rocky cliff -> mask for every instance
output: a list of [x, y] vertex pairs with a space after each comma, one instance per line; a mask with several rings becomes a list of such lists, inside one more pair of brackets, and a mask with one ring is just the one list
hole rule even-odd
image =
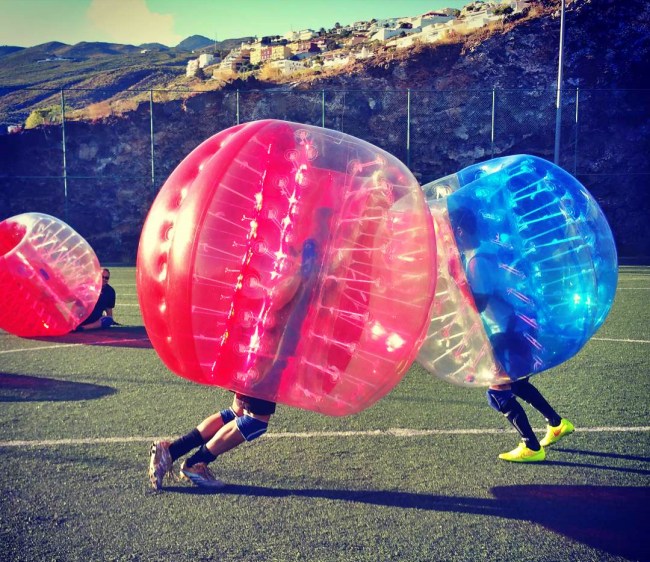
[[[112, 117], [96, 122], [65, 122], [65, 128], [51, 126], [0, 137], [0, 219], [25, 211], [40, 211], [64, 218], [93, 245], [104, 263], [134, 263], [141, 226], [157, 190], [180, 160], [204, 139], [239, 122], [267, 117], [327, 126], [357, 136], [384, 148], [406, 162], [421, 181], [426, 182], [492, 156], [528, 153], [554, 160], [559, 23], [559, 14], [551, 10], [542, 16], [455, 43], [435, 47], [419, 46], [404, 52], [389, 52], [335, 76], [272, 87], [258, 83], [236, 83], [225, 89], [167, 103], [154, 94], [153, 104], [143, 103], [123, 118]], [[648, 143], [650, 128], [650, 32], [650, 7], [643, 1], [577, 0], [567, 6], [562, 107], [560, 164], [582, 181], [602, 205], [614, 230], [620, 256], [649, 258], [650, 252], [648, 189], [650, 170]]]

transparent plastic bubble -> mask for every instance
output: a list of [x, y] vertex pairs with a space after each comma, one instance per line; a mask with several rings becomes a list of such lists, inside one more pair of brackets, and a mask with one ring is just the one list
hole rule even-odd
[[0, 328], [16, 335], [26, 337], [63, 335], [73, 330], [92, 312], [101, 292], [101, 271], [97, 256], [86, 240], [65, 223], [57, 218], [42, 213], [26, 213], [0, 221]]
[[543, 371], [562, 363], [577, 353], [603, 323], [613, 303], [618, 275], [616, 250], [611, 230], [597, 202], [574, 177], [548, 161], [525, 154], [487, 161], [423, 186], [434, 218], [438, 240], [439, 281], [427, 337], [417, 360], [436, 375], [461, 384], [498, 384], [504, 382], [504, 373], [513, 380]]
[[[198, 146], [174, 171], [161, 190], [144, 225], [138, 253], [137, 272], [138, 295], [146, 329], [157, 353], [172, 371], [191, 380], [330, 415], [346, 415], [360, 411], [378, 400], [397, 384], [414, 359], [426, 331], [435, 281], [435, 240], [431, 214], [415, 178], [400, 161], [375, 146], [340, 132], [289, 122], [270, 120], [252, 122], [223, 131]], [[161, 280], [155, 269], [162, 253], [166, 255], [167, 275]], [[173, 238], [163, 245], [161, 223], [173, 225]], [[184, 188], [186, 195], [177, 210], [170, 204]], [[368, 323], [369, 317], [384, 330], [379, 336]]]

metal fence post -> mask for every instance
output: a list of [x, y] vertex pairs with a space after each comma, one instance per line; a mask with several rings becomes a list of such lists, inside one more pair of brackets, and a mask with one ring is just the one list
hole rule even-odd
[[563, 61], [564, 43], [565, 6], [565, 0], [561, 0], [560, 31], [558, 65], [557, 87], [556, 100], [556, 117], [555, 132], [554, 155], [554, 163], [559, 166], [560, 157], [561, 137], [562, 102]]
[[64, 195], [64, 212], [65, 222], [69, 224], [68, 207], [68, 196], [67, 173], [66, 135], [65, 132], [65, 100], [64, 91], [62, 88], [60, 94], [62, 129], [62, 157], [63, 173]]
[[322, 92], [322, 96], [321, 100], [322, 104], [322, 114], [321, 119], [322, 127], [325, 128], [325, 89], [323, 89]]
[[495, 117], [496, 95], [496, 91], [493, 87], [492, 94], [492, 101], [491, 124], [491, 158], [494, 158], [494, 151], [495, 129]]
[[240, 97], [239, 89], [237, 89], [236, 92], [236, 124], [239, 125], [240, 123], [240, 104], [239, 95]]
[[150, 120], [150, 147], [151, 169], [151, 180], [152, 190], [155, 194], [155, 164], [154, 141], [153, 99], [153, 90], [151, 89], [149, 90]]
[[407, 168], [411, 169], [411, 158], [410, 135], [410, 120], [411, 98], [411, 90], [409, 87], [407, 90], [407, 117], [406, 140], [406, 160]]

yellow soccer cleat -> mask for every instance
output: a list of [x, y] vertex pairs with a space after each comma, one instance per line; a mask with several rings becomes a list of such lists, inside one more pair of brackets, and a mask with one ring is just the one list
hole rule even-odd
[[546, 455], [543, 447], [538, 451], [534, 451], [528, 448], [523, 441], [522, 441], [517, 448], [511, 451], [503, 453], [499, 455], [500, 459], [512, 462], [539, 462], [544, 460]]
[[559, 425], [554, 427], [552, 426], [547, 426], [547, 432], [544, 438], [539, 443], [544, 447], [554, 444], [565, 436], [575, 432], [575, 427], [568, 419], [562, 419]]

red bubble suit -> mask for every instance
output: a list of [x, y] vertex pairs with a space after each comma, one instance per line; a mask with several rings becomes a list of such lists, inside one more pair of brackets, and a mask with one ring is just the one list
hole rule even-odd
[[35, 213], [25, 213], [7, 219], [0, 223], [0, 328], [19, 336], [26, 337], [63, 335], [76, 328], [92, 311], [99, 297], [101, 289], [101, 269], [96, 255], [86, 240], [61, 220], [45, 214]]
[[413, 361], [426, 330], [435, 286], [435, 241], [431, 216], [417, 181], [402, 163], [381, 149], [353, 137], [323, 128], [267, 119], [224, 130], [197, 147], [172, 173], [154, 202], [142, 231], [137, 262], [137, 290], [145, 326], [155, 349], [168, 368], [179, 375], [202, 384], [216, 385], [252, 396], [336, 416], [359, 412], [385, 395], [399, 381]]

